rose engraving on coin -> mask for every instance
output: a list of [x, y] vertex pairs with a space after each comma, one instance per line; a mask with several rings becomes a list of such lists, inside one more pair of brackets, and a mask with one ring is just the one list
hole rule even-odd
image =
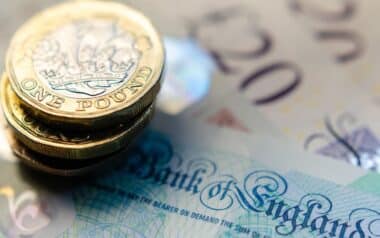
[[90, 98], [96, 96], [101, 96], [121, 87], [127, 81], [136, 70], [141, 53], [136, 47], [136, 41], [135, 36], [119, 26], [117, 22], [103, 19], [91, 20], [83, 20], [70, 23], [58, 28], [39, 42], [33, 52], [32, 59], [35, 72], [40, 79], [47, 87], [63, 96], [78, 98]]

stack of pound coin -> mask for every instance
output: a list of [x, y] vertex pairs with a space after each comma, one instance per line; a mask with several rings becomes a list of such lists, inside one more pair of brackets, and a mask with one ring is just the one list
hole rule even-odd
[[29, 20], [16, 32], [10, 44], [6, 58], [6, 71], [1, 78], [1, 103], [5, 117], [13, 151], [23, 162], [39, 170], [60, 175], [76, 175], [90, 170], [118, 157], [117, 153], [124, 150], [142, 131], [146, 127], [153, 115], [155, 106], [154, 102], [160, 88], [164, 61], [164, 49], [159, 35], [150, 22], [143, 14], [120, 3], [97, 1], [73, 1], [49, 8]]

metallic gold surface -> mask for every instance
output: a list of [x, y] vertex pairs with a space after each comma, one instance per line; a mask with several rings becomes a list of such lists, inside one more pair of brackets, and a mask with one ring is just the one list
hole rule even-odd
[[81, 126], [94, 129], [109, 126], [109, 122], [121, 122], [134, 117], [152, 103], [160, 88], [160, 78], [164, 62], [164, 51], [160, 37], [147, 18], [140, 13], [122, 4], [116, 3], [96, 1], [79, 1], [65, 3], [48, 9], [33, 18], [20, 28], [13, 38], [6, 59], [6, 68], [13, 89], [24, 105], [37, 117], [41, 118], [50, 123], [59, 124], [63, 126]]
[[64, 131], [53, 129], [41, 122], [24, 110], [17, 96], [12, 89], [5, 74], [1, 82], [1, 100], [4, 113], [6, 119], [13, 130], [17, 138], [30, 149], [37, 152], [48, 156], [69, 159], [89, 159], [106, 155], [119, 150], [131, 142], [136, 136], [148, 123], [152, 117], [154, 110], [154, 104], [152, 104], [139, 115], [129, 124], [115, 124], [115, 127], [102, 131], [92, 132]]
[[7, 136], [13, 152], [20, 160], [23, 163], [29, 167], [42, 172], [54, 175], [63, 176], [68, 177], [102, 173], [106, 172], [108, 168], [111, 168], [115, 166], [115, 162], [121, 161], [126, 154], [121, 152], [124, 152], [125, 150], [118, 152], [108, 156], [90, 160], [74, 161], [61, 160], [57, 162], [57, 158], [52, 158], [35, 152], [26, 147], [26, 146], [17, 140], [13, 132], [8, 129], [8, 134]]

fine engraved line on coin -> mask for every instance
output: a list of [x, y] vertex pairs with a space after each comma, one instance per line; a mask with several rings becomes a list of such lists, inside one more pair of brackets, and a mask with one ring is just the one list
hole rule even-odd
[[104, 95], [120, 87], [124, 82], [128, 81], [136, 69], [142, 53], [136, 47], [136, 41], [135, 36], [123, 29], [115, 21], [105, 20], [93, 19], [76, 21], [65, 25], [52, 32], [41, 41], [37, 45], [33, 52], [32, 59], [35, 71], [40, 80], [53, 91], [66, 97], [81, 98], [89, 98]]
[[[76, 104], [75, 111], [85, 111], [94, 108], [98, 110], [106, 109], [110, 107], [112, 103], [122, 103], [126, 101], [128, 97], [136, 94], [149, 80], [152, 75], [153, 71], [152, 67], [142, 66], [136, 73], [136, 75], [132, 78], [124, 85], [102, 97], [77, 99]], [[66, 101], [65, 98], [55, 95], [47, 90], [42, 86], [38, 84], [36, 80], [32, 78], [26, 78], [21, 81], [21, 88], [27, 92], [39, 102], [43, 103], [50, 107], [58, 109], [61, 108], [62, 104]]]
[[76, 1], [64, 3], [48, 9], [31, 19], [17, 31], [11, 42], [6, 59], [6, 65], [12, 86], [26, 108], [31, 108], [45, 120], [87, 125], [90, 119], [94, 119], [94, 125], [105, 124], [105, 117], [111, 113], [115, 113], [115, 118], [120, 119], [124, 116], [132, 118], [153, 101], [157, 94], [161, 85], [161, 77], [165, 58], [163, 45], [159, 34], [149, 20], [143, 14], [123, 4], [99, 1]]
[[149, 79], [153, 72], [152, 68], [144, 66], [138, 70], [135, 77], [130, 80], [126, 85], [121, 87], [117, 90], [108, 94], [104, 97], [97, 98], [93, 99], [80, 99], [76, 100], [77, 106], [75, 109], [77, 111], [85, 111], [91, 108], [102, 109], [106, 109], [110, 107], [112, 101], [116, 103], [123, 103], [127, 99], [127, 95], [124, 90], [126, 90], [133, 95], [137, 93], [138, 89], [143, 87]]
[[90, 140], [90, 135], [81, 136], [81, 137], [78, 136], [74, 137], [65, 135], [63, 132], [53, 130], [39, 123], [29, 115], [25, 114], [21, 119], [21, 123], [24, 123], [24, 128], [37, 135], [43, 138], [50, 139], [55, 140], [53, 141], [59, 140], [65, 142], [75, 143], [84, 142]]
[[90, 140], [91, 136], [87, 133], [82, 135], [78, 134], [74, 136], [67, 135], [59, 130], [53, 130], [42, 124], [38, 122], [24, 110], [15, 98], [17, 96], [13, 94], [15, 93], [10, 92], [10, 85], [8, 85], [8, 96], [13, 99], [13, 105], [14, 111], [13, 113], [19, 125], [20, 125], [31, 133], [36, 135], [42, 138], [49, 139], [54, 141], [58, 140], [62, 142], [75, 144], [80, 142], [84, 142]]

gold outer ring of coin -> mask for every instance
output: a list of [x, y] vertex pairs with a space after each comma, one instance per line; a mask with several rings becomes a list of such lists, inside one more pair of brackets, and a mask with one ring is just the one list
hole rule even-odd
[[[17, 140], [13, 132], [8, 131], [8, 140], [11, 145], [12, 151], [20, 160], [22, 162], [28, 166], [36, 170], [53, 175], [68, 177], [81, 176], [91, 174], [103, 173], [115, 166], [114, 162], [120, 162], [123, 158], [125, 149], [110, 155], [105, 158], [101, 158], [90, 160], [87, 163], [79, 165], [76, 167], [60, 166], [56, 166], [54, 161], [57, 161], [53, 158], [42, 155], [31, 150]], [[50, 162], [48, 163], [44, 163], [45, 160]], [[41, 161], [42, 157], [44, 161]]]
[[90, 129], [106, 128], [110, 122], [122, 122], [134, 117], [151, 104], [159, 91], [164, 63], [164, 48], [159, 35], [149, 20], [142, 14], [137, 11], [119, 3], [96, 1], [77, 1], [66, 3], [47, 9], [31, 19], [20, 28], [14, 36], [7, 53], [6, 62], [6, 70], [9, 76], [12, 87], [25, 106], [38, 117], [47, 122], [63, 126]]
[[88, 160], [81, 160], [85, 163], [81, 163], [81, 161], [75, 160], [71, 161], [71, 166], [66, 166], [65, 160], [63, 160], [57, 165], [57, 160], [53, 158], [40, 154], [29, 149], [24, 145], [16, 139], [14, 132], [10, 129], [7, 123], [4, 118], [0, 118], [0, 121], [4, 128], [8, 142], [9, 142], [11, 150], [17, 157], [20, 161], [29, 167], [35, 170], [53, 175], [68, 177], [80, 176], [89, 175], [98, 175], [96, 174], [107, 172], [109, 169], [117, 167], [119, 163], [127, 156], [125, 153], [128, 149], [127, 147], [104, 158], [100, 158]]
[[78, 132], [72, 133], [60, 131], [52, 129], [31, 117], [27, 113], [22, 107], [17, 96], [13, 91], [5, 74], [1, 80], [1, 101], [5, 117], [10, 126], [13, 130], [17, 139], [27, 146], [30, 149], [44, 155], [65, 159], [89, 159], [103, 156], [114, 152], [128, 145], [136, 136], [140, 132], [145, 128], [153, 116], [154, 110], [154, 104], [151, 104], [145, 111], [129, 124], [121, 125], [102, 131], [96, 133]]

